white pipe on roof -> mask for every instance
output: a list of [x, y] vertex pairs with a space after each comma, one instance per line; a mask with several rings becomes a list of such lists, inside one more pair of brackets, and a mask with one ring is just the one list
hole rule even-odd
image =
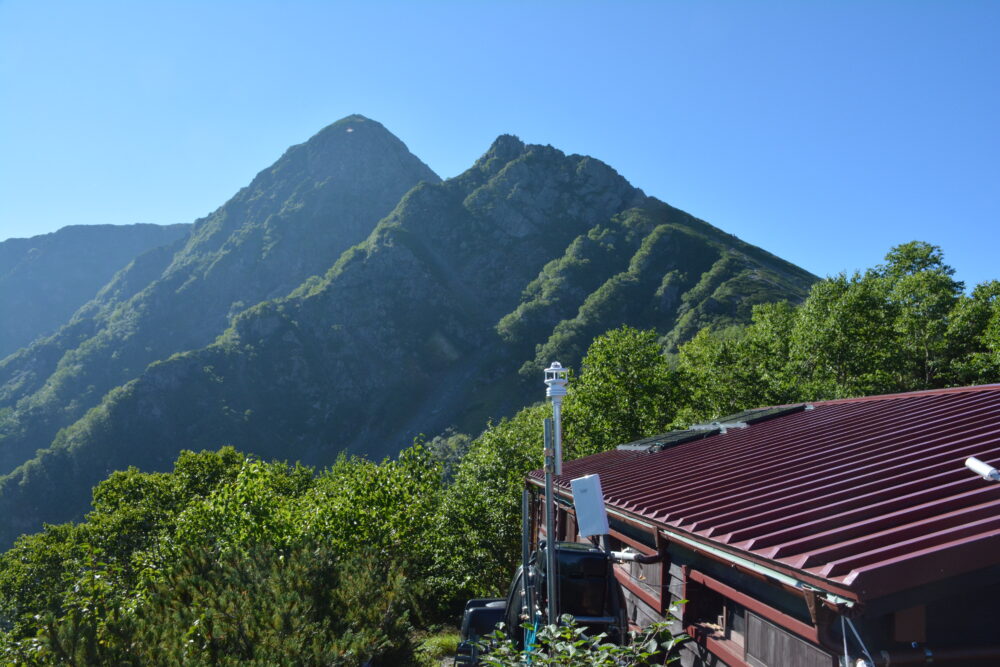
[[1000, 471], [986, 463], [975, 457], [968, 457], [965, 462], [965, 466], [985, 480], [990, 481], [1000, 481]]

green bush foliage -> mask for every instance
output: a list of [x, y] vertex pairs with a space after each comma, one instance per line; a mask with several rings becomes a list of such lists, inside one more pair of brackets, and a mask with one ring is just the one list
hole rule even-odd
[[995, 382], [1000, 376], [1000, 348], [996, 332], [1000, 314], [1000, 285], [995, 280], [978, 286], [967, 296], [962, 283], [953, 279], [954, 270], [944, 263], [939, 247], [916, 241], [892, 248], [883, 265], [849, 277], [842, 274], [815, 284], [805, 302], [798, 308], [785, 304], [756, 305], [751, 325], [714, 331], [704, 330], [679, 350], [678, 373], [688, 398], [680, 401], [678, 423], [709, 419], [755, 406]]
[[483, 656], [483, 664], [492, 667], [516, 667], [530, 665], [556, 665], [568, 667], [626, 667], [669, 664], [677, 661], [676, 648], [687, 639], [686, 635], [675, 636], [670, 632], [668, 623], [656, 623], [640, 631], [632, 631], [625, 645], [616, 645], [605, 641], [606, 635], [602, 633], [592, 637], [569, 615], [564, 615], [559, 625], [549, 625], [539, 629], [535, 644], [528, 650], [522, 650], [498, 632], [484, 648], [488, 651]]
[[1, 621], [0, 658], [16, 664], [144, 665], [149, 664], [309, 664], [324, 665], [397, 664], [410, 653], [411, 617], [426, 605], [419, 599], [428, 562], [425, 534], [440, 492], [441, 468], [419, 444], [382, 463], [344, 457], [319, 475], [307, 467], [263, 462], [226, 448], [218, 452], [182, 453], [171, 473], [142, 473], [133, 469], [114, 474], [94, 490], [94, 510], [83, 524], [49, 526], [40, 534], [22, 537], [0, 560]]

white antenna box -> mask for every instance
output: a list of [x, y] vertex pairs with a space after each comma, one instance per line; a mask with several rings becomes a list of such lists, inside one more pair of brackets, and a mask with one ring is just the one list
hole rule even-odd
[[609, 527], [599, 475], [593, 474], [571, 480], [571, 486], [576, 512], [579, 536], [584, 537], [609, 534]]

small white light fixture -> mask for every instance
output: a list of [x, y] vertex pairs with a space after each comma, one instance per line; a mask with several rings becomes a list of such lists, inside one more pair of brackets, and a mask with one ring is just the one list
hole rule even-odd
[[1000, 481], [1000, 471], [975, 457], [968, 457], [965, 462], [965, 466], [970, 470], [984, 479], [988, 481]]

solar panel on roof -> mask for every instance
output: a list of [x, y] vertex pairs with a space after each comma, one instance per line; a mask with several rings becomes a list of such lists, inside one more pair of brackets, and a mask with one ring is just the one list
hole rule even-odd
[[712, 422], [692, 425], [689, 429], [677, 430], [645, 438], [617, 446], [617, 450], [630, 451], [657, 452], [666, 448], [706, 437], [720, 432], [724, 433], [729, 428], [741, 428], [773, 418], [805, 410], [806, 404], [800, 404], [791, 406], [769, 407], [751, 409], [723, 417]]
[[711, 424], [730, 424], [741, 423], [749, 425], [777, 417], [802, 411], [806, 408], [806, 404], [797, 404], [799, 405], [756, 408], [747, 410], [726, 416], [713, 421]]
[[617, 446], [617, 450], [634, 451], [657, 452], [666, 448], [712, 435], [720, 429], [714, 427], [709, 429], [692, 430], [692, 429], [672, 431], [667, 433], [657, 435]]

